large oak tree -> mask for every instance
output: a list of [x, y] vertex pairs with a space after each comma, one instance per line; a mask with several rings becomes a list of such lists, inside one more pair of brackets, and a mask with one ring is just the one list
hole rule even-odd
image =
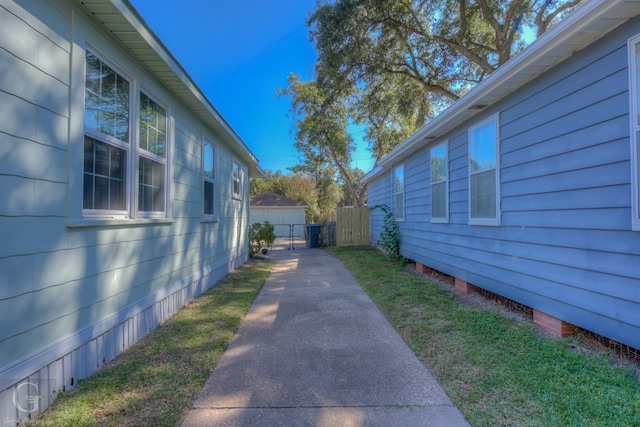
[[[357, 123], [364, 127], [369, 148], [377, 161], [420, 128], [429, 120], [524, 48], [531, 39], [541, 35], [554, 23], [578, 6], [582, 0], [319, 0], [307, 23], [318, 52], [315, 80], [303, 82], [296, 76], [290, 76], [289, 87], [280, 93], [292, 96], [292, 111], [297, 121], [296, 145], [308, 164], [327, 162], [336, 167], [357, 204], [362, 205], [365, 198], [357, 187], [348, 167], [354, 145], [347, 131], [349, 123]], [[523, 36], [526, 29], [531, 37]]]

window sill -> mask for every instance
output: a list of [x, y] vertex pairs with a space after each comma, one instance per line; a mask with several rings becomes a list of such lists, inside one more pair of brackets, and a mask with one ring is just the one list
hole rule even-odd
[[438, 224], [447, 224], [449, 223], [449, 219], [447, 218], [432, 218], [431, 221], [431, 223]]
[[93, 218], [83, 218], [81, 219], [71, 219], [67, 220], [67, 227], [70, 228], [97, 227], [126, 226], [155, 225], [170, 225], [174, 223], [175, 219], [165, 218], [147, 218], [125, 219]]
[[219, 222], [219, 220], [217, 216], [213, 217], [214, 216], [210, 217], [206, 217], [202, 218], [200, 222], [203, 223], [215, 223]]
[[499, 227], [501, 224], [499, 219], [470, 219], [468, 223], [468, 225], [486, 226], [490, 226]]

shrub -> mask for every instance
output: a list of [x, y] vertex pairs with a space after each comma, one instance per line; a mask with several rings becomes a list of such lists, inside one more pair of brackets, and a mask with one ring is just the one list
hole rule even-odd
[[253, 256], [263, 249], [266, 250], [272, 246], [276, 238], [274, 226], [268, 221], [264, 221], [264, 224], [256, 223], [252, 224], [249, 230], [249, 255]]

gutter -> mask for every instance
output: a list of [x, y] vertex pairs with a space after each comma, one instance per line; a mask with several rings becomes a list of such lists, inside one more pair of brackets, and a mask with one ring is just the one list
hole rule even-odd
[[[434, 141], [486, 108], [515, 91], [533, 79], [593, 42], [640, 12], [640, 2], [624, 0], [592, 0], [580, 6], [561, 22], [542, 35], [521, 52], [508, 61], [419, 130], [413, 135], [382, 158], [375, 168], [360, 179], [363, 184], [374, 179], [396, 162], [405, 158], [430, 142]], [[528, 73], [526, 79], [518, 80], [519, 76], [533, 69], [534, 74]]]

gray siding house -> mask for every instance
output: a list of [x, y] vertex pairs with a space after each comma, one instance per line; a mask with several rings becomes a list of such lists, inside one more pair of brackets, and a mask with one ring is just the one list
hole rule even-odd
[[71, 389], [76, 382], [104, 365], [248, 258], [249, 176], [262, 176], [257, 159], [126, 0], [0, 0], [0, 418], [5, 424], [36, 413], [49, 404], [58, 391]]
[[[456, 287], [465, 292], [477, 286], [533, 308], [535, 323], [559, 335], [566, 335], [575, 325], [640, 350], [640, 147], [640, 1], [608, 0], [587, 2], [482, 82], [381, 160], [362, 180], [368, 184], [368, 205], [386, 204], [392, 207], [401, 231], [401, 255], [416, 262], [419, 270], [435, 269], [456, 278]], [[375, 243], [384, 222], [380, 211], [372, 211], [371, 238]]]

